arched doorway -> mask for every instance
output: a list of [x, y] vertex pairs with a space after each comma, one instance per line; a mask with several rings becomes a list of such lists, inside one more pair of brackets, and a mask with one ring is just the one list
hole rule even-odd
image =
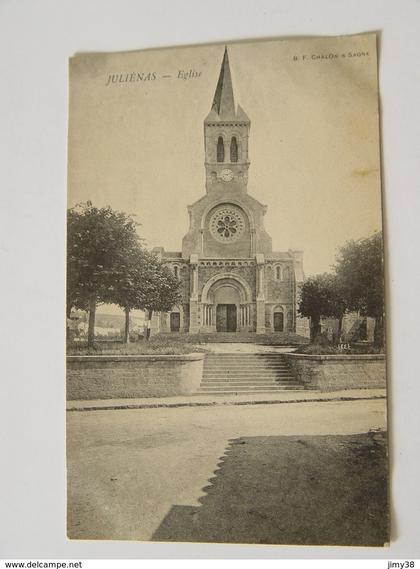
[[284, 330], [284, 316], [283, 309], [281, 308], [277, 308], [274, 310], [273, 317], [273, 327], [275, 332], [283, 332]]
[[171, 332], [179, 332], [180, 330], [180, 313], [178, 312], [172, 312], [170, 315], [170, 328]]
[[236, 288], [230, 284], [225, 283], [215, 287], [213, 298], [213, 302], [216, 307], [216, 332], [237, 332], [237, 317], [240, 300], [239, 294]]
[[223, 273], [214, 276], [206, 283], [203, 289], [201, 301], [202, 305], [202, 329], [209, 332], [230, 332], [249, 331], [251, 327], [251, 315], [252, 293], [249, 285], [241, 276], [228, 273]]

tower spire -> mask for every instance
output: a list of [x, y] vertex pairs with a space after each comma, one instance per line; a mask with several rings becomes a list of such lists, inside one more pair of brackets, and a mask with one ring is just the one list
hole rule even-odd
[[204, 136], [206, 179], [206, 188], [208, 192], [222, 188], [227, 189], [232, 188], [246, 192], [247, 184], [247, 174], [249, 165], [248, 148], [248, 142], [250, 126], [250, 121], [246, 114], [240, 106], [235, 106], [227, 46], [226, 45], [211, 109], [204, 121]]
[[231, 75], [229, 61], [227, 46], [225, 46], [225, 49], [219, 77], [216, 89], [212, 106], [212, 110], [216, 111], [220, 118], [227, 120], [235, 118], [236, 114]]

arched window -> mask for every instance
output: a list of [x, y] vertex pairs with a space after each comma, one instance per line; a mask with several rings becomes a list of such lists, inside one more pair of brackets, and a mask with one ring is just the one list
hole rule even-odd
[[230, 147], [230, 160], [233, 164], [233, 162], [238, 162], [238, 146], [236, 137], [232, 137]]
[[221, 136], [218, 138], [217, 147], [217, 162], [224, 162], [224, 142], [222, 137]]
[[179, 276], [179, 271], [178, 266], [174, 266], [174, 275], [177, 279]]
[[281, 280], [281, 268], [280, 266], [276, 266], [276, 280]]

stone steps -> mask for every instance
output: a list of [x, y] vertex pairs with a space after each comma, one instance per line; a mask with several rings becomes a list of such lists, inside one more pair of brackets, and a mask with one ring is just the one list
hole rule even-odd
[[235, 358], [239, 356], [242, 358], [253, 359], [267, 359], [271, 358], [274, 359], [279, 357], [283, 355], [280, 351], [279, 353], [271, 352], [265, 352], [264, 351], [257, 353], [244, 353], [240, 352], [224, 353], [209, 353], [208, 356], [210, 358], [215, 358], [220, 359], [224, 358], [226, 359]]
[[222, 383], [226, 385], [243, 384], [256, 385], [256, 386], [264, 384], [276, 385], [285, 384], [283, 385], [289, 384], [296, 383], [293, 377], [283, 377], [276, 378], [258, 377], [247, 377], [249, 378], [235, 377], [229, 379], [218, 377], [213, 377], [203, 380], [200, 385], [203, 387], [210, 385], [214, 383]]
[[245, 371], [246, 369], [259, 370], [257, 369], [266, 370], [273, 370], [271, 371], [279, 370], [288, 369], [288, 366], [283, 364], [265, 364], [249, 362], [250, 363], [241, 363], [237, 365], [232, 363], [226, 364], [221, 363], [215, 364], [210, 364], [206, 367], [210, 370], [241, 370]]
[[260, 360], [248, 360], [236, 362], [233, 360], [220, 360], [216, 361], [209, 361], [206, 365], [210, 368], [218, 368], [229, 369], [246, 368], [250, 366], [254, 367], [267, 368], [283, 368], [288, 367], [286, 363], [278, 361], [273, 360], [264, 362]]
[[244, 370], [225, 371], [221, 370], [217, 372], [213, 371], [206, 370], [203, 374], [203, 379], [213, 377], [218, 378], [233, 378], [237, 377], [241, 378], [264, 377], [275, 379], [283, 377], [291, 377], [291, 374], [289, 370], [283, 370], [275, 372], [268, 370], [252, 370], [248, 369]]
[[199, 393], [217, 393], [222, 394], [251, 393], [265, 393], [289, 390], [301, 390], [303, 386], [294, 379], [286, 362], [281, 354], [248, 354], [234, 353], [232, 354], [209, 354], [205, 356], [202, 382], [199, 389]]
[[259, 361], [241, 361], [237, 362], [231, 361], [225, 361], [221, 360], [219, 361], [211, 361], [207, 363], [208, 368], [215, 369], [221, 368], [226, 369], [241, 369], [248, 368], [252, 365], [252, 368], [260, 368], [269, 369], [273, 368], [275, 369], [288, 368], [287, 364], [283, 362], [269, 361], [265, 362]]
[[251, 378], [251, 379], [260, 377], [261, 378], [268, 378], [274, 380], [284, 377], [288, 378], [292, 378], [292, 374], [288, 371], [284, 371], [280, 373], [264, 372], [264, 370], [258, 371], [254, 371], [248, 370], [245, 372], [233, 372], [235, 373], [223, 372], [217, 373], [205, 372], [203, 375], [203, 379], [216, 378], [227, 379], [242, 378], [246, 379]]
[[265, 387], [244, 387], [230, 388], [225, 386], [223, 387], [211, 387], [213, 388], [200, 387], [197, 394], [210, 393], [219, 393], [223, 394], [228, 393], [274, 393], [277, 391], [303, 391], [302, 386], [298, 385], [275, 385], [277, 386]]
[[264, 388], [279, 387], [289, 387], [287, 386], [301, 387], [297, 382], [293, 381], [272, 382], [266, 381], [254, 382], [234, 381], [226, 383], [225, 381], [220, 382], [216, 382], [215, 381], [211, 382], [201, 383], [201, 388], [205, 389], [212, 388], [227, 387], [232, 388], [238, 388], [240, 387], [256, 389]]
[[[238, 367], [242, 367], [250, 365], [257, 366], [265, 366], [263, 367], [272, 366], [277, 366], [283, 367], [288, 365], [284, 361], [274, 360], [268, 360], [264, 361], [260, 360], [244, 360], [240, 359], [239, 361], [231, 360], [225, 360], [222, 359], [218, 360], [208, 360], [208, 367], [217, 366], [221, 366], [226, 367], [231, 366]], [[238, 353], [238, 359], [240, 356]]]
[[223, 354], [207, 354], [209, 361], [237, 361], [238, 355], [241, 359], [241, 361], [246, 362], [252, 361], [257, 362], [267, 362], [274, 361], [272, 362], [278, 361], [279, 356], [283, 355], [282, 353], [274, 354], [275, 355], [268, 354], [264, 357], [265, 354], [261, 354], [250, 356], [238, 352], [235, 354], [231, 354], [227, 355]]

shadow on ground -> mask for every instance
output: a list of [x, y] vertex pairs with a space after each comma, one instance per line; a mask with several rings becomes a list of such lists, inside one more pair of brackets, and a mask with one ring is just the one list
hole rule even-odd
[[203, 489], [207, 494], [199, 500], [200, 506], [173, 506], [153, 536], [152, 541], [227, 542], [234, 543], [372, 546], [382, 546], [389, 540], [388, 515], [386, 437], [385, 433], [368, 433], [356, 435], [336, 436], [291, 436], [247, 437], [231, 440], [229, 446], [208, 486]]

